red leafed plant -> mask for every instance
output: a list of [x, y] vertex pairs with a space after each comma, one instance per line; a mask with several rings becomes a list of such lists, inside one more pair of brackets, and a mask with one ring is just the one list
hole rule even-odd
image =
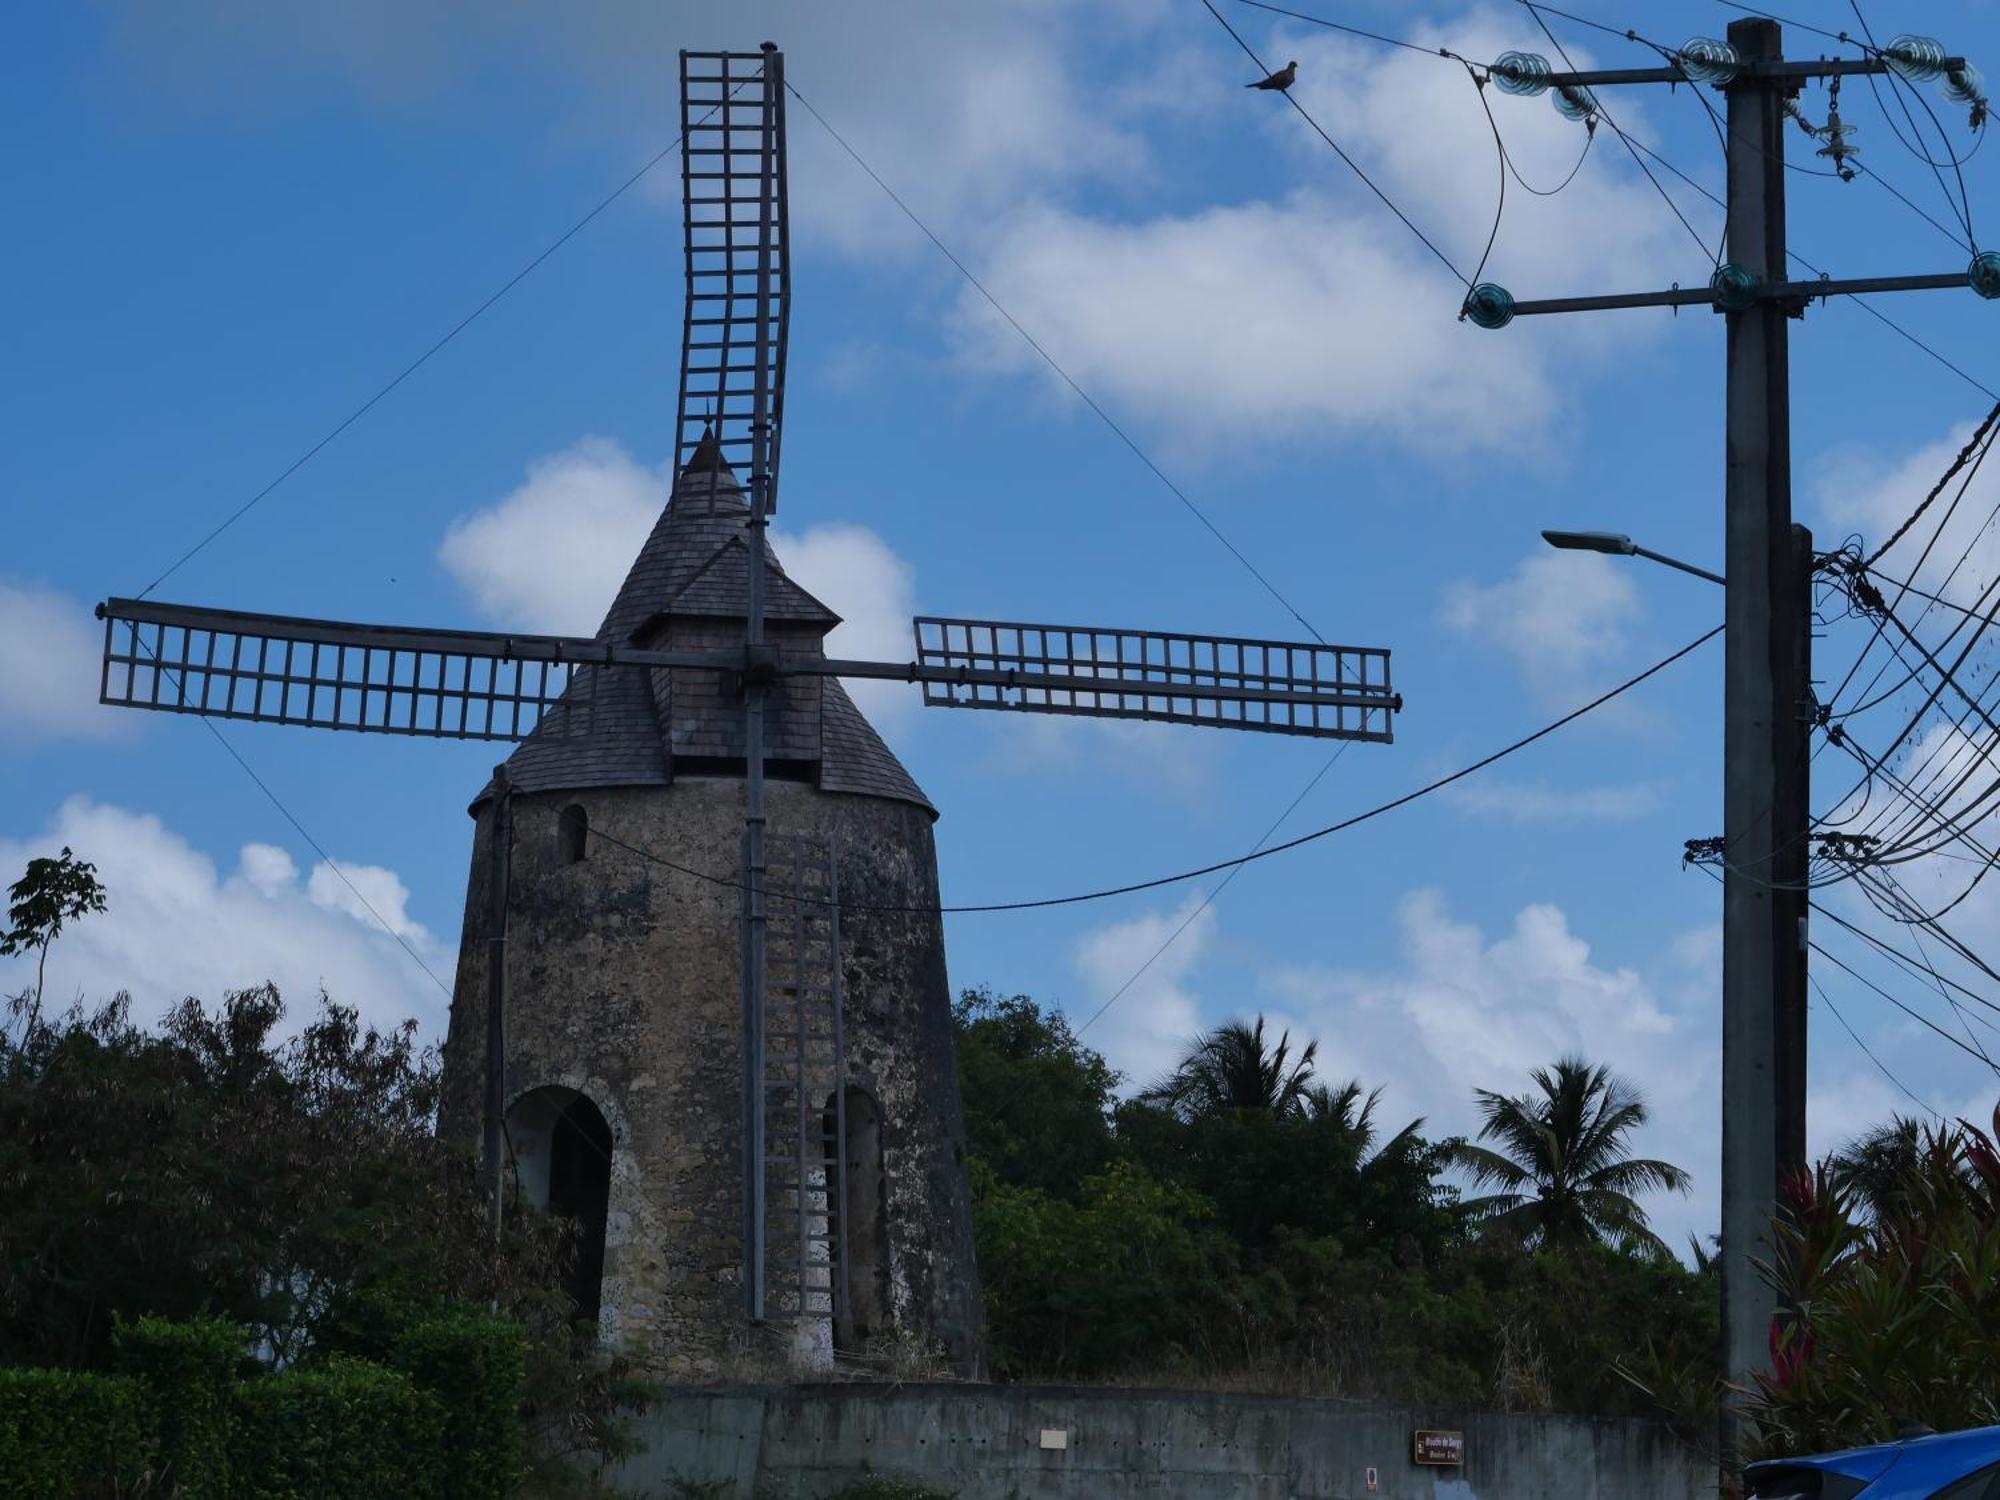
[[1783, 1304], [1770, 1335], [1771, 1368], [1744, 1393], [1751, 1457], [1806, 1453], [1892, 1438], [1900, 1423], [1915, 1420], [1944, 1431], [2000, 1421], [2000, 1146], [2000, 1109], [1992, 1136], [1967, 1122], [1932, 1130], [1900, 1122], [1785, 1184], [1785, 1213], [1774, 1226], [1773, 1254], [1762, 1270]]

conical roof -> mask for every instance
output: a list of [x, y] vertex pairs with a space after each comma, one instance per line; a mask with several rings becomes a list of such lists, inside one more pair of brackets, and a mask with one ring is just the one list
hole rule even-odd
[[[515, 789], [523, 792], [670, 784], [679, 763], [682, 773], [740, 774], [744, 751], [741, 700], [715, 672], [578, 667], [560, 702], [506, 762]], [[748, 506], [740, 481], [706, 440], [693, 455], [594, 638], [601, 642], [669, 649], [726, 649], [744, 640], [749, 588]], [[770, 694], [765, 753], [773, 762], [790, 762], [822, 789], [912, 802], [935, 815], [935, 808], [833, 677], [790, 675]], [[767, 547], [765, 585], [767, 632], [783, 656], [824, 655], [822, 640], [840, 617], [788, 577]]]

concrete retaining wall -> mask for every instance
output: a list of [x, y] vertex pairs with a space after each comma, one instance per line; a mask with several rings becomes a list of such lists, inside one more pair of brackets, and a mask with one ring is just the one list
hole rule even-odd
[[[808, 1385], [670, 1391], [638, 1424], [647, 1450], [619, 1471], [616, 1488], [637, 1500], [817, 1500], [868, 1474], [907, 1479], [964, 1500], [1369, 1500], [1690, 1500], [1715, 1493], [1713, 1475], [1665, 1426], [1650, 1422], [1406, 1407], [1363, 1402], [1187, 1392], [978, 1385]], [[1411, 1460], [1412, 1434], [1420, 1428], [1463, 1432], [1465, 1462], [1460, 1468], [1421, 1468]]]

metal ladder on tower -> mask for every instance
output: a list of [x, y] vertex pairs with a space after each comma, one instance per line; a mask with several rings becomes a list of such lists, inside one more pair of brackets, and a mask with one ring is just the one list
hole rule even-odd
[[834, 848], [826, 838], [774, 834], [767, 839], [766, 891], [770, 912], [766, 953], [767, 1001], [760, 1069], [765, 1118], [766, 1320], [833, 1319], [845, 1311], [846, 1258], [840, 1242], [847, 1219], [845, 1158], [846, 1070], [841, 978], [838, 873]]

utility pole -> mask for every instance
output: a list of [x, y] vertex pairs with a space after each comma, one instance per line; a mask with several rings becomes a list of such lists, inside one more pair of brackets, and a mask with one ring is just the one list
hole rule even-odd
[[[1809, 79], [1895, 71], [1910, 80], [1945, 77], [1950, 95], [1973, 102], [1975, 123], [1985, 115], [1975, 72], [1927, 39], [1903, 38], [1861, 59], [1784, 60], [1778, 22], [1751, 17], [1730, 24], [1726, 42], [1692, 41], [1658, 68], [1556, 72], [1540, 57], [1508, 53], [1490, 71], [1505, 93], [1553, 92], [1570, 119], [1595, 115], [1594, 87], [1650, 83], [1718, 86], [1727, 100], [1726, 252], [1707, 287], [1516, 302], [1507, 290], [1486, 282], [1468, 292], [1463, 315], [1482, 328], [1501, 329], [1518, 316], [1625, 308], [1709, 305], [1726, 321], [1726, 630], [1724, 699], [1722, 1149], [1723, 1376], [1741, 1384], [1766, 1367], [1776, 1298], [1755, 1267], [1768, 1253], [1784, 1175], [1805, 1161], [1806, 948], [1811, 678], [1811, 535], [1791, 522], [1788, 327], [1814, 299], [1864, 293], [1969, 287], [1985, 298], [2000, 297], [2000, 254], [1977, 252], [1965, 273], [1789, 282], [1785, 228], [1784, 128], [1788, 102]], [[1723, 1453], [1735, 1451], [1733, 1421], [1725, 1403]]]
[[[1799, 934], [1780, 931], [1791, 907], [1776, 888], [1778, 833], [1810, 810], [1781, 807], [1782, 725], [1796, 715], [1783, 701], [1793, 655], [1790, 625], [1775, 609], [1791, 560], [1788, 304], [1762, 300], [1726, 313], [1725, 618], [1721, 1252], [1722, 1256], [1724, 1371], [1735, 1380], [1764, 1367], [1776, 1298], [1757, 1273], [1755, 1260], [1769, 1258], [1769, 1227], [1780, 1179], [1779, 1142], [1788, 1132], [1780, 1109], [1778, 1043], [1781, 990]], [[1727, 244], [1729, 259], [1767, 284], [1785, 281], [1784, 87], [1745, 79], [1727, 88]], [[1727, 39], [1753, 67], [1782, 60], [1778, 24], [1751, 18], [1731, 24]], [[1788, 789], [1802, 796], [1803, 777]]]

